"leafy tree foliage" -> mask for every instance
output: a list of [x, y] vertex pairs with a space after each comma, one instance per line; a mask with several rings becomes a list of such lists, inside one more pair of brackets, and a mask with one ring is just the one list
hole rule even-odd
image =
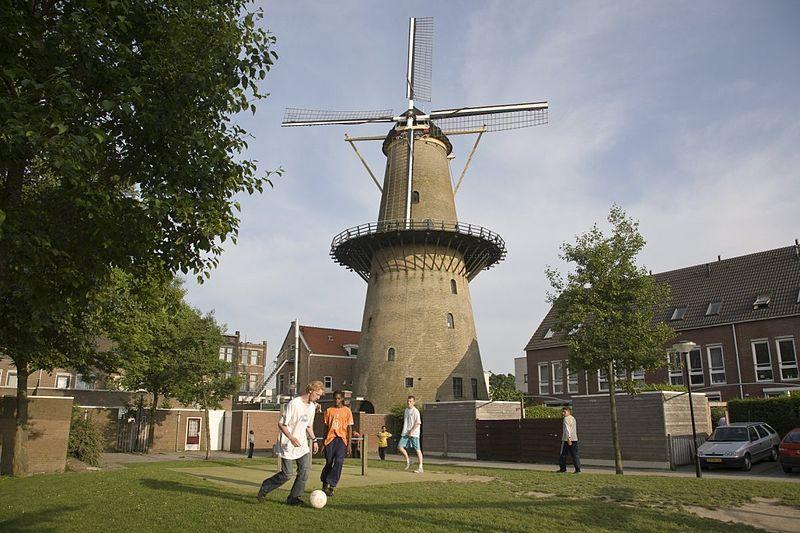
[[231, 115], [247, 110], [255, 112], [255, 102], [265, 96], [258, 86], [278, 56], [270, 48], [276, 39], [260, 26], [261, 11], [251, 11], [247, 0], [76, 0], [0, 1], [0, 150], [0, 317], [0, 352], [12, 358], [18, 371], [17, 416], [14, 446], [14, 475], [27, 473], [27, 376], [34, 370], [91, 363], [94, 335], [91, 307], [93, 290], [107, 281], [113, 267], [147, 276], [154, 272], [191, 272], [208, 277], [228, 236], [235, 240], [238, 228], [236, 193], [262, 191], [271, 173], [259, 173], [255, 162], [244, 157], [247, 132], [230, 122]]
[[523, 392], [516, 390], [515, 376], [512, 374], [499, 374], [491, 373], [489, 378], [490, 398], [495, 401], [520, 401], [523, 397]]
[[68, 444], [68, 454], [83, 462], [92, 466], [99, 466], [103, 447], [103, 442], [101, 430], [98, 424], [92, 416], [86, 414], [77, 406], [73, 406]]
[[561, 333], [569, 348], [569, 364], [571, 369], [584, 370], [591, 374], [598, 371], [605, 372], [608, 378], [613, 440], [617, 473], [622, 474], [622, 463], [618, 436], [615, 395], [617, 388], [616, 372], [629, 374], [638, 369], [652, 370], [664, 366], [666, 361], [666, 343], [676, 335], [667, 324], [655, 321], [655, 313], [666, 305], [669, 297], [669, 286], [659, 283], [642, 267], [637, 266], [636, 257], [646, 243], [639, 231], [637, 222], [627, 217], [621, 207], [613, 206], [607, 219], [611, 226], [611, 234], [607, 236], [595, 224], [590, 231], [577, 237], [575, 244], [565, 243], [561, 246], [561, 258], [574, 266], [574, 271], [568, 273], [566, 279], [556, 270], [548, 268], [546, 273], [554, 292], [549, 297], [556, 315], [555, 329]]

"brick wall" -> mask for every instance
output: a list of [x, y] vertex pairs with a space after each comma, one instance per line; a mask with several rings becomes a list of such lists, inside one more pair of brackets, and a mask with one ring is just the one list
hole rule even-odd
[[[27, 449], [30, 474], [64, 472], [67, 450], [67, 445], [71, 418], [72, 398], [44, 397], [29, 397], [28, 411], [29, 415], [28, 444]], [[3, 473], [10, 473], [13, 462], [13, 440], [16, 411], [16, 397], [1, 397], [0, 414], [0, 440], [2, 444], [2, 453], [0, 459]]]

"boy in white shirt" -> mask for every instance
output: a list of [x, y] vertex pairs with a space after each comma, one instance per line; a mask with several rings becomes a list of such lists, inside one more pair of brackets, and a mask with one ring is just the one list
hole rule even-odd
[[413, 473], [423, 473], [423, 456], [419, 440], [421, 425], [421, 416], [418, 409], [415, 406], [415, 396], [408, 396], [407, 403], [407, 407], [404, 412], [404, 423], [400, 438], [398, 442], [398, 448], [400, 452], [406, 460], [406, 465], [405, 470], [409, 469], [412, 463], [405, 448], [411, 448], [416, 450], [419, 466]]
[[267, 494], [287, 482], [292, 474], [292, 461], [297, 463], [298, 471], [287, 501], [288, 505], [298, 505], [304, 503], [300, 497], [304, 492], [311, 465], [311, 452], [309, 448], [307, 439], [311, 439], [313, 443], [313, 453], [317, 452], [318, 448], [313, 431], [313, 422], [318, 400], [325, 391], [321, 381], [312, 381], [306, 388], [306, 393], [291, 400], [287, 405], [278, 423], [279, 436], [277, 453], [281, 460], [281, 471], [263, 481], [257, 497], [259, 502], [263, 503]]

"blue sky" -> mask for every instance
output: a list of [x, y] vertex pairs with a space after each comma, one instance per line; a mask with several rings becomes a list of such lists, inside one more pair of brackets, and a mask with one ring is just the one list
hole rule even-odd
[[[280, 128], [284, 107], [345, 110], [403, 108], [407, 18], [434, 16], [433, 101], [423, 109], [547, 100], [551, 105], [549, 125], [484, 135], [456, 201], [460, 220], [485, 226], [503, 235], [508, 247], [508, 260], [472, 281], [471, 290], [478, 338], [486, 370], [511, 373], [514, 361], [547, 311], [545, 266], [567, 267], [558, 260], [559, 245], [604, 220], [612, 203], [620, 204], [635, 219], [648, 242], [639, 263], [656, 272], [792, 244], [800, 232], [800, 1], [608, 2], [507, 1], [497, 2], [291, 2], [263, 2], [265, 24], [276, 36], [279, 59], [262, 86], [270, 95], [255, 114], [236, 118], [253, 136], [248, 153], [265, 170], [282, 167], [286, 174], [262, 195], [241, 198], [242, 218], [238, 246], [229, 245], [211, 279], [202, 285], [188, 282], [189, 301], [253, 341], [267, 340], [272, 357], [295, 316], [303, 324], [359, 330], [367, 284], [332, 261], [328, 255], [331, 238], [341, 230], [377, 219], [379, 193], [342, 136], [385, 134], [387, 126]], [[360, 148], [381, 177], [384, 165], [379, 143], [362, 143]], [[460, 172], [472, 142], [464, 137], [455, 139], [454, 173]]]

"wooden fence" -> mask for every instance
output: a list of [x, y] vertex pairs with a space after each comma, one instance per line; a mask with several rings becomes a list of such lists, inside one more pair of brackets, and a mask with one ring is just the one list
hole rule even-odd
[[516, 419], [512, 420], [476, 420], [476, 436], [477, 458], [481, 460], [515, 461], [520, 462], [546, 462], [557, 463], [560, 451], [562, 423], [562, 419]]

